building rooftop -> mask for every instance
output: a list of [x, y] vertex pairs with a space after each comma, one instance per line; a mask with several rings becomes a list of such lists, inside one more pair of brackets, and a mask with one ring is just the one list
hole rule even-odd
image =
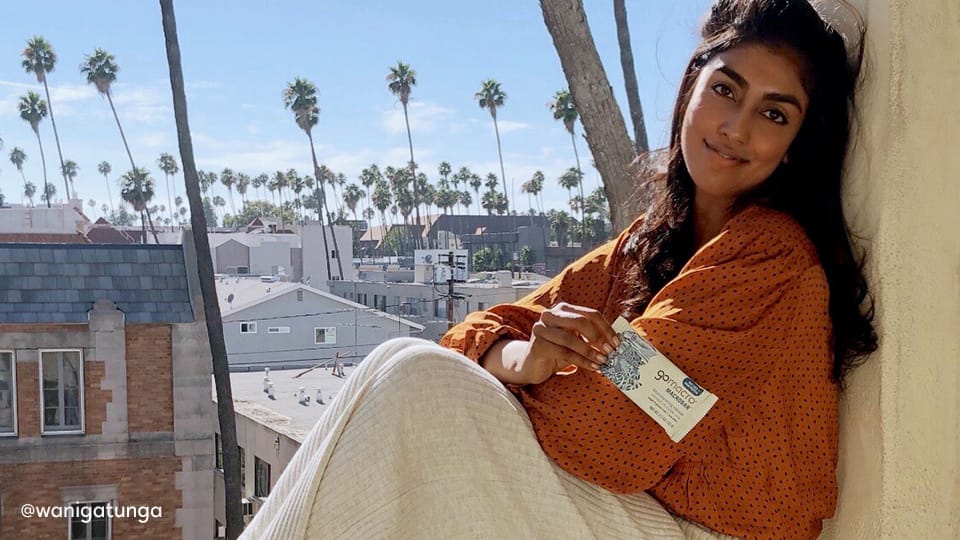
[[0, 245], [0, 323], [85, 323], [96, 300], [105, 299], [114, 301], [129, 323], [191, 323], [194, 318], [189, 296], [183, 252], [179, 245], [76, 244], [45, 244], [15, 243]]
[[[264, 390], [264, 371], [248, 372], [231, 372], [232, 393], [236, 412], [256, 421], [299, 442], [303, 441], [311, 429], [329, 407], [333, 397], [337, 394], [344, 384], [345, 378], [334, 376], [330, 367], [322, 367], [311, 370], [305, 369], [270, 370], [268, 379], [274, 384], [274, 398], [270, 398]], [[300, 404], [298, 394], [301, 387], [310, 399], [306, 404]], [[350, 375], [354, 367], [343, 367], [345, 377]], [[317, 402], [317, 388], [319, 388], [324, 404]], [[216, 401], [215, 387], [212, 386], [214, 399]]]

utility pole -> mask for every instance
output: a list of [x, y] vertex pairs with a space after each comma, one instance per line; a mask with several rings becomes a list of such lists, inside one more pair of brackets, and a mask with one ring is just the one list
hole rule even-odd
[[[454, 326], [454, 314], [455, 300], [464, 298], [465, 297], [454, 292], [455, 270], [460, 269], [466, 269], [466, 255], [455, 255], [453, 251], [449, 251], [445, 257], [446, 260], [441, 262], [449, 268], [448, 287], [448, 291], [446, 295], [447, 305], [448, 330]], [[440, 254], [441, 260], [445, 256]]]

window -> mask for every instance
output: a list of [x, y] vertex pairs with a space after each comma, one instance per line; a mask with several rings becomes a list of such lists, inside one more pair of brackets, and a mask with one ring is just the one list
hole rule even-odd
[[107, 502], [84, 502], [71, 505], [74, 510], [70, 513], [69, 540], [107, 540], [111, 539], [110, 521], [107, 515]]
[[486, 306], [486, 303], [482, 302], [478, 302], [478, 310], [481, 311], [485, 310]]
[[298, 289], [296, 292], [297, 301], [302, 303], [304, 295], [302, 289]]
[[216, 450], [215, 468], [223, 473], [223, 454], [222, 439], [219, 433], [215, 433], [215, 452]]
[[268, 334], [290, 334], [290, 326], [282, 326], [280, 327], [268, 327]]
[[82, 433], [84, 428], [83, 421], [83, 364], [81, 350], [64, 350], [60, 351], [40, 351], [42, 414], [42, 434], [61, 433]]
[[237, 269], [237, 274], [244, 275], [249, 274], [249, 267], [247, 266], [238, 266]]
[[331, 253], [330, 258], [332, 259], [336, 259], [337, 257], [337, 251], [335, 250], [331, 250]]
[[368, 302], [367, 293], [358, 293], [357, 295], [358, 303], [365, 305], [368, 305]]
[[240, 334], [257, 334], [257, 322], [240, 322]]
[[446, 318], [447, 316], [447, 299], [442, 298], [434, 300], [435, 306], [435, 317]]
[[270, 487], [270, 464], [255, 456], [255, 491], [254, 496], [264, 498], [269, 495]]
[[0, 351], [0, 435], [15, 435], [17, 430], [16, 413], [16, 364], [13, 352], [7, 351]]
[[315, 344], [336, 344], [336, 327], [315, 327]]

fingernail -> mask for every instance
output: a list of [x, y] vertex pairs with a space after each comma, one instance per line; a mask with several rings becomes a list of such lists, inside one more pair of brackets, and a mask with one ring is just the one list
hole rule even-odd
[[605, 343], [602, 346], [602, 348], [606, 354], [610, 354], [614, 351], [614, 347], [609, 344]]
[[620, 345], [620, 341], [618, 337], [619, 336], [613, 336], [612, 342], [613, 342], [614, 347], [619, 347]]
[[600, 366], [594, 363], [592, 363], [591, 366], [595, 371], [600, 371]]
[[595, 355], [596, 361], [597, 363], [602, 364], [606, 363], [607, 361], [607, 357], [603, 355], [597, 354]]

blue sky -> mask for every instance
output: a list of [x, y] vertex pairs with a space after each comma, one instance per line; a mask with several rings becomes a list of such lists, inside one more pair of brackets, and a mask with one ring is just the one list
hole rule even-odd
[[[456, 169], [465, 165], [480, 175], [500, 171], [491, 117], [472, 98], [484, 78], [496, 78], [509, 97], [498, 114], [507, 176], [516, 186], [520, 210], [528, 206], [518, 187], [538, 169], [546, 173], [545, 207], [566, 208], [566, 193], [556, 186], [556, 177], [574, 162], [569, 136], [546, 107], [554, 92], [567, 86], [537, 1], [493, 0], [482, 5], [437, 0], [330, 2], [255, 1], [251, 0], [175, 2], [197, 167], [217, 171], [227, 167], [253, 175], [296, 167], [303, 175], [311, 171], [308, 142], [282, 104], [281, 91], [295, 76], [307, 77], [318, 86], [321, 114], [314, 135], [319, 161], [352, 180], [369, 164], [402, 166], [409, 157], [401, 105], [386, 89], [387, 68], [400, 60], [410, 63], [419, 77], [409, 105], [415, 156], [419, 165], [435, 181], [437, 164], [445, 159]], [[30, 36], [41, 35], [52, 43], [60, 59], [49, 81], [64, 157], [78, 162], [77, 189], [82, 199], [108, 203], [107, 186], [95, 167], [104, 159], [113, 165], [111, 189], [115, 204], [119, 191], [115, 179], [130, 167], [108, 106], [77, 69], [84, 56], [100, 46], [115, 55], [120, 68], [113, 96], [136, 163], [152, 171], [159, 184], [159, 202], [166, 203], [166, 189], [155, 160], [162, 151], [179, 158], [158, 2], [57, 1], [43, 6], [18, 1], [0, 3], [0, 137], [5, 142], [0, 163], [0, 190], [14, 203], [20, 202], [23, 181], [7, 157], [12, 146], [22, 147], [29, 157], [23, 169], [27, 179], [43, 186], [37, 139], [17, 111], [17, 99], [29, 89], [43, 90], [20, 66], [22, 49]], [[709, 0], [685, 0], [674, 2], [627, 2], [639, 86], [651, 144], [664, 145], [678, 78], [695, 44], [697, 26], [709, 5]], [[627, 112], [611, 1], [585, 0], [589, 24], [621, 109]], [[64, 196], [50, 119], [40, 124], [49, 179]], [[587, 190], [597, 186], [598, 176], [584, 158]], [[585, 140], [577, 136], [581, 157], [590, 155]], [[175, 192], [183, 194], [182, 175], [177, 175]]]

